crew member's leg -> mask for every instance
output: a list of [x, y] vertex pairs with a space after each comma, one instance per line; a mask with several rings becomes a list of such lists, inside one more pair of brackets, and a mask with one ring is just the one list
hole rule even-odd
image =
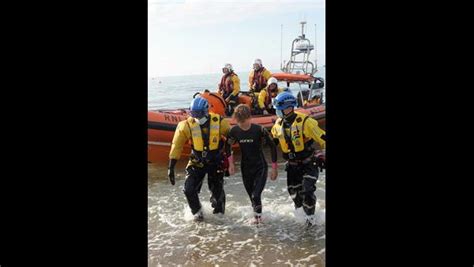
[[290, 196], [293, 200], [295, 205], [295, 208], [299, 208], [302, 207], [303, 203], [303, 194], [302, 196], [301, 192], [303, 189], [303, 179], [302, 174], [301, 165], [292, 165], [288, 163], [287, 164], [287, 185]]
[[304, 198], [303, 202], [303, 206], [305, 213], [309, 216], [314, 215], [315, 212], [316, 196], [315, 197], [316, 184], [319, 174], [318, 165], [317, 167], [316, 161], [312, 161], [304, 165], [303, 172], [304, 170], [303, 177], [303, 194]]
[[220, 213], [225, 214], [225, 194], [223, 186], [224, 180], [224, 173], [221, 168], [216, 165], [208, 165], [208, 185], [211, 192], [211, 196], [210, 201], [213, 208], [213, 214]]
[[200, 168], [196, 166], [192, 165], [188, 165], [186, 169], [186, 178], [184, 186], [184, 190], [183, 190], [187, 200], [192, 213], [194, 216], [201, 208], [201, 206], [198, 195], [206, 172], [204, 168]]
[[235, 96], [231, 94], [230, 97], [228, 105], [229, 106], [228, 110], [228, 114], [226, 115], [230, 116], [232, 115], [234, 111], [234, 107], [238, 104], [238, 96]]

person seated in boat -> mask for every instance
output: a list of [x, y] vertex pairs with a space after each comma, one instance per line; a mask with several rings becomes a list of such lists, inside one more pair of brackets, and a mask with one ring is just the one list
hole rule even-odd
[[[231, 155], [232, 147], [233, 143], [238, 143], [241, 151], [241, 168], [243, 184], [248, 194], [254, 213], [254, 219], [253, 223], [257, 224], [261, 224], [262, 204], [261, 195], [265, 186], [268, 174], [268, 165], [263, 152], [263, 147], [265, 143], [270, 147], [271, 157], [271, 171], [270, 180], [276, 180], [278, 174], [277, 157], [277, 148], [272, 138], [267, 130], [262, 125], [251, 123], [251, 108], [244, 104], [240, 104], [236, 108], [233, 114], [233, 118], [237, 121], [237, 125], [231, 128], [227, 138], [226, 149], [226, 154]], [[235, 173], [235, 167], [232, 156], [229, 156], [229, 174], [232, 175]]]
[[263, 90], [259, 93], [258, 100], [258, 105], [260, 110], [262, 110], [264, 115], [269, 114], [276, 114], [276, 112], [273, 106], [272, 99], [274, 99], [277, 95], [286, 90], [283, 88], [279, 88], [277, 82], [278, 82], [276, 78], [272, 77], [268, 80], [268, 84], [266, 88], [262, 89]]
[[174, 135], [169, 155], [168, 177], [171, 184], [175, 186], [175, 165], [180, 158], [183, 149], [186, 142], [191, 141], [191, 154], [186, 169], [186, 179], [184, 183], [184, 192], [189, 206], [196, 222], [203, 220], [202, 206], [199, 199], [199, 194], [204, 178], [207, 173], [208, 185], [212, 195], [210, 199], [214, 214], [225, 213], [225, 194], [223, 186], [224, 181], [223, 178], [227, 168], [225, 163], [228, 162], [228, 158], [224, 151], [225, 145], [225, 140], [223, 137], [227, 136], [230, 130], [230, 125], [228, 121], [219, 115], [209, 112], [209, 102], [204, 98], [199, 96], [193, 99], [190, 106], [190, 117], [178, 123]]
[[314, 96], [313, 96], [311, 100], [307, 101], [309, 100], [305, 100], [305, 105], [311, 105], [315, 104], [317, 105], [321, 104], [321, 99], [320, 95], [316, 95]]
[[234, 73], [233, 69], [231, 64], [228, 63], [221, 69], [224, 74], [222, 77], [218, 87], [218, 92], [224, 99], [227, 105], [226, 115], [228, 116], [232, 115], [234, 107], [238, 104], [238, 95], [240, 91], [240, 80], [237, 74]]
[[321, 103], [321, 96], [319, 95], [315, 95], [310, 98], [309, 100], [310, 90], [303, 90], [299, 92], [298, 91], [297, 97], [298, 107], [304, 107], [308, 105], [320, 105]]
[[255, 59], [253, 66], [253, 70], [250, 72], [249, 76], [249, 80], [248, 84], [250, 92], [253, 92], [257, 98], [258, 93], [267, 86], [267, 82], [268, 80], [272, 75], [273, 74], [269, 71], [264, 67], [263, 67], [261, 59]]

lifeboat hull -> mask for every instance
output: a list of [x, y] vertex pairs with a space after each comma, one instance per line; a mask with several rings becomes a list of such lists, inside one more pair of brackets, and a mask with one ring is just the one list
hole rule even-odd
[[[178, 110], [152, 110], [148, 111], [148, 163], [162, 163], [168, 161], [168, 157], [172, 141], [177, 124], [181, 121], [186, 119], [189, 115], [189, 111], [184, 109]], [[317, 120], [321, 128], [325, 130], [325, 104], [321, 105], [315, 105], [296, 109], [296, 111], [307, 114]], [[277, 118], [276, 115], [254, 115], [252, 118], [252, 123], [261, 125], [270, 130], [274, 124]], [[191, 151], [190, 145], [187, 142], [180, 157], [185, 157], [189, 155]], [[226, 118], [232, 126], [237, 125], [234, 119], [227, 117]]]
[[271, 75], [279, 81], [296, 82], [303, 82], [310, 83], [314, 81], [316, 79], [315, 78], [308, 74], [301, 74], [283, 73], [275, 73]]

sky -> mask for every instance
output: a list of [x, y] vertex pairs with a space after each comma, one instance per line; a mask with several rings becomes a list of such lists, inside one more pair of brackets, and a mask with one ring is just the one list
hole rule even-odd
[[[280, 56], [282, 51], [282, 60], [289, 60], [292, 40], [301, 34], [301, 26], [300, 21], [306, 20], [305, 31], [306, 36], [314, 46], [315, 38], [315, 24], [317, 34], [316, 39], [317, 61], [318, 66], [325, 65], [325, 0], [262, 0], [258, 1], [242, 0], [148, 0], [148, 77], [219, 73], [225, 63], [231, 63], [237, 73], [241, 71], [248, 72], [251, 68], [255, 58], [260, 58], [267, 69], [276, 70], [280, 68]], [[283, 38], [281, 43], [281, 25], [283, 25]], [[315, 54], [313, 50], [310, 59], [314, 61]]]

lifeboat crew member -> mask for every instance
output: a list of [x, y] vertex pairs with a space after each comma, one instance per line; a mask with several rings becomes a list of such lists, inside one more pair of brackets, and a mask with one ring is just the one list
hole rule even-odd
[[275, 110], [273, 106], [272, 100], [280, 93], [284, 91], [286, 89], [280, 88], [279, 89], [277, 82], [278, 82], [276, 78], [272, 77], [268, 80], [268, 84], [259, 94], [258, 99], [258, 103], [259, 109], [263, 110], [263, 114], [275, 114]]
[[[251, 123], [251, 108], [244, 104], [239, 104], [235, 110], [233, 116], [237, 123], [230, 131], [228, 136], [226, 149], [228, 155], [231, 155], [231, 146], [235, 143], [239, 144], [241, 152], [241, 167], [243, 183], [251, 202], [254, 213], [254, 218], [253, 223], [257, 224], [261, 223], [262, 206], [261, 195], [266, 183], [268, 172], [268, 166], [263, 151], [263, 146], [265, 143], [270, 146], [272, 166], [270, 179], [275, 180], [278, 174], [277, 167], [277, 149], [273, 139], [265, 128], [260, 125]], [[232, 155], [229, 159], [229, 174], [233, 175], [235, 168]]]
[[268, 80], [272, 75], [273, 74], [269, 71], [264, 67], [263, 67], [261, 59], [255, 59], [253, 66], [253, 70], [250, 72], [249, 77], [249, 83], [248, 81], [249, 90], [257, 95], [261, 90], [267, 86], [267, 82]]
[[233, 68], [231, 64], [227, 63], [222, 69], [223, 75], [219, 84], [218, 93], [222, 95], [228, 107], [226, 113], [229, 117], [233, 112], [233, 108], [237, 105], [238, 101], [238, 95], [240, 91], [240, 80], [237, 74], [234, 73]]
[[207, 100], [201, 97], [197, 97], [192, 100], [190, 108], [191, 116], [187, 119], [178, 123], [172, 142], [171, 149], [169, 155], [170, 160], [169, 163], [168, 176], [172, 185], [176, 184], [174, 170], [177, 160], [179, 160], [183, 147], [186, 141], [191, 141], [192, 152], [186, 167], [186, 178], [183, 190], [192, 213], [196, 221], [203, 221], [202, 207], [198, 197], [203, 181], [205, 175], [208, 174], [208, 185], [211, 192], [211, 202], [214, 214], [220, 213], [224, 214], [225, 210], [225, 194], [223, 186], [223, 180], [227, 159], [225, 155], [224, 148], [225, 142], [222, 138], [226, 136], [229, 132], [230, 128], [229, 122], [221, 117], [220, 115], [208, 112], [209, 105]]
[[[291, 92], [283, 92], [275, 97], [275, 107], [278, 118], [272, 128], [271, 132], [276, 143], [279, 143], [284, 157], [287, 161], [286, 166], [288, 191], [295, 204], [295, 208], [303, 207], [306, 217], [306, 223], [308, 227], [314, 224], [315, 217], [314, 216], [315, 211], [316, 197], [314, 193], [316, 189], [316, 184], [319, 174], [319, 170], [325, 168], [325, 148], [326, 138], [325, 131], [318, 127], [318, 121], [305, 114], [293, 111], [298, 102]], [[315, 142], [320, 145], [318, 151], [314, 146]]]

